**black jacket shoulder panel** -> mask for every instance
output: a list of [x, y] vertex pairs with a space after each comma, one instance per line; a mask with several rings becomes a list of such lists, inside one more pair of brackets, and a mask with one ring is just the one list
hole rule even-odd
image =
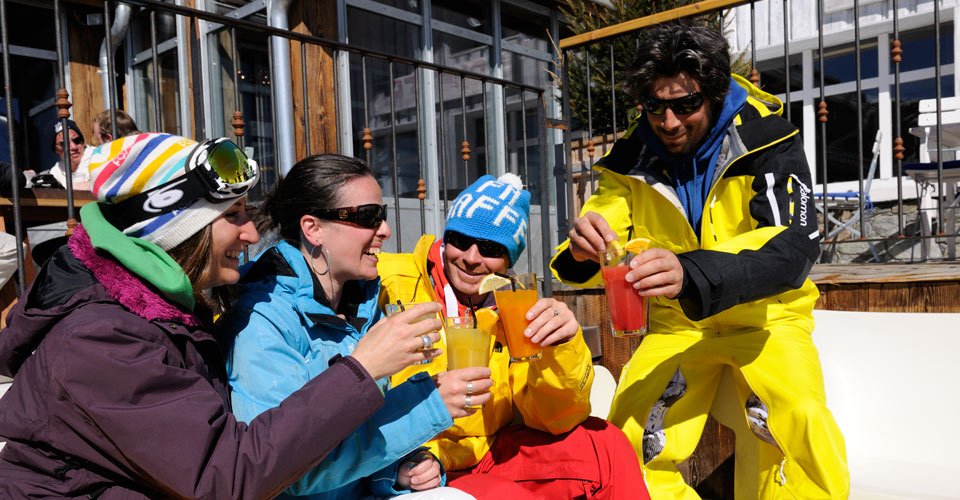
[[92, 272], [75, 257], [66, 244], [53, 253], [41, 270], [36, 278], [27, 301], [30, 308], [48, 309], [65, 303], [79, 291], [98, 283]]
[[251, 267], [240, 280], [240, 284], [252, 283], [261, 281], [267, 278], [278, 276], [296, 276], [296, 274], [287, 261], [285, 260], [276, 247], [272, 247], [265, 252]]

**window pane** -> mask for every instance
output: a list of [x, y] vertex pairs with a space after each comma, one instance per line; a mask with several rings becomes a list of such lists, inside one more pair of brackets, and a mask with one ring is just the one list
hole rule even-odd
[[355, 46], [387, 53], [409, 58], [417, 58], [420, 53], [421, 40], [419, 27], [414, 25], [359, 9], [353, 8], [348, 8], [347, 18], [348, 24], [348, 39], [350, 44]]
[[431, 6], [433, 19], [444, 22], [479, 33], [492, 35], [492, 26], [489, 2], [476, 0], [433, 0]]
[[546, 87], [548, 74], [546, 69], [547, 63], [538, 59], [504, 50], [502, 56], [504, 79], [536, 87]]
[[491, 74], [489, 59], [490, 46], [482, 43], [451, 35], [434, 30], [433, 34], [436, 60], [438, 64], [463, 70], [483, 74]]
[[[785, 93], [785, 88], [784, 81], [785, 77], [784, 66], [782, 57], [757, 62], [757, 68], [761, 77], [760, 85], [763, 90], [772, 94], [780, 94]], [[802, 58], [801, 54], [792, 54], [790, 57], [790, 69], [791, 91], [798, 91], [802, 90]]]
[[507, 3], [501, 3], [501, 28], [503, 41], [515, 43], [528, 48], [545, 52], [549, 51], [548, 32], [551, 23], [548, 17], [538, 15]]
[[[862, 91], [862, 102], [863, 118], [857, 116], [856, 92], [825, 97], [828, 103], [829, 119], [826, 125], [828, 172], [827, 182], [854, 181], [858, 179], [858, 157], [857, 140], [862, 143], [864, 159], [861, 168], [864, 176], [867, 174], [871, 158], [871, 151], [879, 124], [878, 117], [878, 91], [874, 89]], [[822, 174], [821, 135], [818, 128], [816, 135], [817, 147], [817, 172]], [[858, 121], [862, 121], [862, 136], [857, 137]]]
[[[160, 88], [160, 108], [163, 119], [163, 132], [180, 134], [178, 67], [176, 51], [170, 51], [157, 57], [161, 75]], [[135, 69], [138, 127], [143, 131], [160, 131], [155, 114], [153, 74], [152, 60], [136, 65]]]
[[[825, 85], [856, 81], [856, 58], [855, 43], [851, 43], [825, 48]], [[878, 61], [877, 42], [875, 38], [861, 40], [861, 50], [860, 55], [862, 79], [878, 77]], [[813, 50], [814, 85], [819, 85], [820, 72], [819, 55], [819, 50]]]
[[[903, 53], [900, 68], [901, 72], [918, 69], [933, 67], [935, 59], [934, 28], [930, 26], [901, 33], [901, 46]], [[953, 23], [942, 23], [940, 28], [941, 34], [940, 40], [941, 64], [949, 64], [954, 62], [953, 47]]]

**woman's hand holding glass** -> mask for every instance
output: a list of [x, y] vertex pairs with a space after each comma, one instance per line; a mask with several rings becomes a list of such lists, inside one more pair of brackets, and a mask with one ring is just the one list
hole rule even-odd
[[425, 336], [429, 341], [429, 345], [433, 345], [440, 340], [441, 323], [439, 319], [429, 319], [417, 321], [421, 316], [436, 314], [442, 308], [438, 302], [420, 303], [391, 317], [382, 319], [361, 338], [351, 355], [361, 363], [374, 379], [380, 379], [394, 374], [411, 365], [437, 356], [443, 351], [438, 348], [426, 348]]
[[528, 327], [524, 330], [524, 334], [534, 343], [543, 346], [557, 345], [567, 342], [575, 336], [580, 327], [573, 313], [565, 303], [552, 298], [541, 298], [526, 312], [526, 318], [531, 321]]
[[489, 402], [493, 396], [489, 391], [493, 384], [490, 367], [469, 367], [456, 370], [442, 372], [431, 376], [452, 418], [459, 418], [471, 415], [476, 412], [479, 407]]
[[424, 449], [409, 460], [403, 462], [398, 469], [397, 486], [397, 490], [408, 490], [421, 491], [439, 487], [441, 484], [441, 470], [440, 463], [432, 453]]

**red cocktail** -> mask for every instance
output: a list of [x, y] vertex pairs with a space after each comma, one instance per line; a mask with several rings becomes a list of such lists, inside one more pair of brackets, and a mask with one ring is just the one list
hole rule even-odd
[[629, 283], [624, 279], [630, 268], [625, 265], [605, 266], [601, 269], [603, 280], [605, 284], [605, 292], [609, 306], [611, 320], [615, 336], [625, 336], [642, 335], [647, 332], [648, 318], [648, 306], [646, 297], [641, 297], [633, 287], [633, 283]]

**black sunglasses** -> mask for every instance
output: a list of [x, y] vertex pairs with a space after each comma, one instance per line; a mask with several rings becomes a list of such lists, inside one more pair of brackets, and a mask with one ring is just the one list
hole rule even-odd
[[453, 246], [462, 251], [468, 251], [475, 243], [481, 256], [488, 258], [498, 258], [508, 256], [508, 251], [506, 247], [499, 243], [493, 241], [471, 237], [455, 231], [447, 231], [444, 236], [444, 242]]
[[[84, 144], [84, 138], [81, 136], [77, 136], [69, 140], [75, 145], [79, 145]], [[62, 140], [58, 142], [63, 148], [64, 144], [63, 141]]]
[[387, 205], [369, 204], [364, 205], [322, 210], [317, 211], [313, 215], [321, 219], [342, 222], [347, 222], [355, 224], [365, 228], [374, 229], [378, 229], [387, 216]]
[[683, 97], [672, 99], [661, 99], [647, 96], [639, 98], [644, 110], [652, 114], [657, 115], [664, 114], [668, 107], [677, 114], [688, 114], [697, 110], [703, 105], [704, 97], [701, 92], [695, 92]]

